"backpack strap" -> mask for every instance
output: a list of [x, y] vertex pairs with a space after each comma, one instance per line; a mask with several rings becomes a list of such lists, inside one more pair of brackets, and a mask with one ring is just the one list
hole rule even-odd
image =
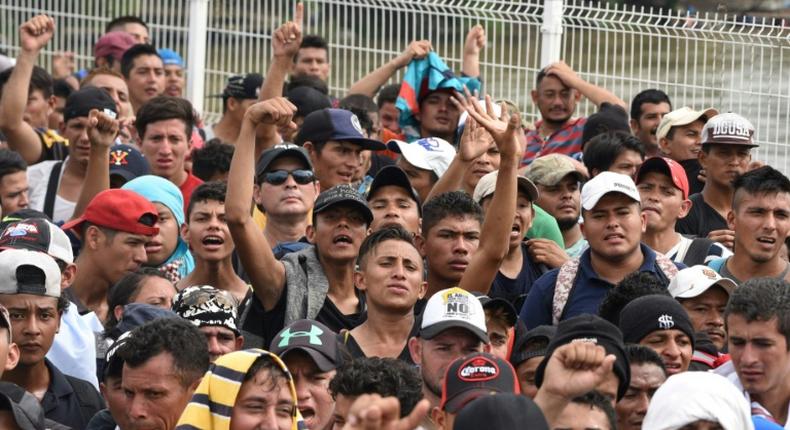
[[678, 272], [678, 269], [674, 262], [667, 257], [660, 253], [656, 253], [656, 263], [667, 279], [670, 283], [676, 276]]
[[710, 247], [715, 243], [711, 239], [705, 238], [693, 238], [689, 247], [683, 260], [684, 264], [689, 267], [696, 265], [704, 264], [706, 258], [707, 258]]
[[560, 267], [555, 284], [552, 306], [552, 324], [557, 325], [562, 317], [565, 306], [567, 303], [574, 285], [580, 262], [580, 258], [575, 258], [566, 262]]
[[63, 162], [59, 161], [53, 165], [49, 178], [44, 201], [43, 212], [52, 219], [54, 219], [53, 212], [54, 214], [54, 208], [57, 192], [59, 187], [60, 177]]

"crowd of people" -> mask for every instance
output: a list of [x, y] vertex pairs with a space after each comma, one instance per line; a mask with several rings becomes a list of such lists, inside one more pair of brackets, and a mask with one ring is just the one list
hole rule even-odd
[[[57, 30], [53, 17], [38, 15], [19, 25], [19, 53], [0, 77], [0, 429], [176, 430], [253, 429], [365, 430], [458, 429], [790, 429], [790, 180], [781, 172], [751, 158], [759, 144], [750, 121], [737, 113], [674, 105], [662, 89], [644, 89], [630, 103], [582, 78], [562, 60], [539, 71], [530, 95], [541, 116], [534, 124], [525, 121], [517, 104], [486, 93], [478, 59], [486, 44], [485, 28], [476, 24], [467, 34], [460, 71], [452, 72], [426, 39], [413, 41], [401, 54], [362, 77], [343, 94], [329, 94], [330, 46], [322, 37], [302, 34], [303, 8], [298, 4], [293, 18], [272, 32], [270, 69], [230, 77], [221, 95], [224, 112], [216, 124], [205, 123], [184, 96], [185, 64], [179, 54], [150, 40], [147, 24], [133, 15], [113, 19], [95, 45], [93, 68], [77, 71], [70, 55], [57, 56], [50, 71], [35, 65]], [[574, 115], [581, 96], [598, 107], [588, 118]]]

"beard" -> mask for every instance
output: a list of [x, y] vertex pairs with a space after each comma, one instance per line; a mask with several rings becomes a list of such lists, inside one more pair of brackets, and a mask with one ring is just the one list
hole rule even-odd
[[569, 230], [578, 224], [578, 217], [574, 218], [568, 218], [556, 219], [559, 228], [561, 232], [564, 232]]

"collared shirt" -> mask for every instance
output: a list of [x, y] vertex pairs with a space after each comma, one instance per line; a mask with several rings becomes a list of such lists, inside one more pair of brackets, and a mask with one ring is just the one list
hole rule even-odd
[[[597, 274], [592, 266], [589, 248], [581, 254], [579, 268], [574, 282], [575, 286], [572, 291], [564, 308], [563, 319], [583, 314], [597, 314], [599, 306], [610, 289], [616, 286]], [[528, 328], [552, 324], [552, 307], [556, 281], [560, 269], [555, 269], [548, 272], [535, 281], [520, 314], [520, 318], [525, 322]], [[667, 281], [667, 277], [661, 270], [656, 261], [656, 253], [646, 245], [640, 243], [640, 249], [645, 259], [638, 271], [651, 273], [661, 280]], [[679, 263], [674, 263], [680, 269], [686, 267]]]
[[[713, 370], [712, 372], [725, 377], [739, 390], [742, 392], [745, 398], [750, 404], [752, 417], [761, 417], [769, 422], [775, 422], [775, 420], [767, 409], [758, 402], [752, 400], [749, 392], [745, 390], [739, 378], [733, 362], [730, 360]], [[788, 418], [783, 428], [787, 430], [790, 430], [790, 403], [788, 403]], [[777, 426], [781, 427], [783, 426], [776, 421]]]
[[84, 429], [92, 417], [94, 415], [105, 407], [104, 402], [100, 395], [92, 385], [86, 381], [64, 375], [49, 360], [45, 359], [46, 366], [50, 374], [50, 384], [41, 402], [45, 417], [74, 429]]
[[542, 120], [535, 122], [535, 129], [528, 132], [526, 135], [527, 146], [521, 164], [523, 166], [529, 165], [535, 158], [554, 153], [559, 153], [572, 156], [582, 151], [581, 143], [583, 128], [587, 120], [586, 116], [568, 120], [561, 128], [554, 132], [544, 140], [539, 131], [542, 124]]

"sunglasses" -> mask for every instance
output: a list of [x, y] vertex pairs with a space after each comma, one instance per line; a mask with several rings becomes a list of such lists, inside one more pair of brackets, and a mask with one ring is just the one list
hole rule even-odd
[[264, 173], [263, 176], [263, 181], [272, 185], [281, 185], [286, 181], [289, 175], [292, 176], [295, 182], [300, 185], [305, 185], [314, 182], [315, 178], [314, 173], [310, 170], [298, 169], [293, 171], [281, 170], [276, 170]]

